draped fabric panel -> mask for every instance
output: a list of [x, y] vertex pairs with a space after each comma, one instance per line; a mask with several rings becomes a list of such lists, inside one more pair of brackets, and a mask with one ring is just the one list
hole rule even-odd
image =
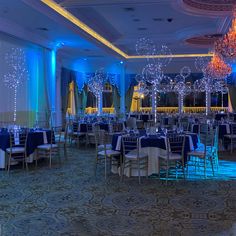
[[85, 113], [85, 111], [87, 103], [87, 99], [88, 89], [87, 85], [84, 85], [84, 87], [82, 91], [82, 113]]
[[78, 87], [76, 83], [74, 83], [74, 91], [75, 105], [75, 113], [76, 115], [80, 113], [80, 109], [82, 101], [81, 97], [82, 98], [81, 94], [79, 94], [78, 89]]
[[228, 85], [229, 93], [231, 101], [232, 106], [234, 113], [236, 110], [236, 86], [234, 85]]
[[134, 86], [138, 85], [138, 83], [135, 78], [136, 75], [134, 74], [126, 74], [125, 79], [125, 108], [126, 112], [130, 112], [132, 100], [134, 90]]
[[62, 117], [65, 118], [66, 116], [67, 109], [68, 105], [69, 87], [69, 83], [71, 82], [71, 71], [65, 68], [62, 68], [61, 75], [61, 96], [62, 112]]
[[130, 111], [132, 100], [134, 90], [134, 86], [130, 86], [130, 87], [126, 93], [125, 98], [125, 108], [126, 112], [130, 112]]
[[118, 88], [116, 86], [112, 86], [112, 93], [113, 103], [115, 110], [115, 111], [117, 115], [120, 111], [120, 95], [118, 91]]

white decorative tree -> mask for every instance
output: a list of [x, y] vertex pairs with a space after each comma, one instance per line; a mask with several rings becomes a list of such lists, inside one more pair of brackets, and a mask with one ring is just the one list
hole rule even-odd
[[6, 53], [5, 58], [8, 69], [8, 71], [4, 76], [4, 82], [7, 87], [13, 90], [14, 94], [14, 108], [13, 119], [14, 123], [16, 122], [16, 118], [17, 98], [17, 92], [20, 85], [22, 85], [23, 81], [27, 80], [28, 78], [28, 72], [26, 66], [26, 59], [24, 50], [20, 48], [12, 48], [10, 52]]
[[94, 94], [97, 100], [97, 105], [98, 115], [101, 115], [102, 111], [102, 99], [103, 87], [105, 83], [107, 80], [107, 74], [105, 73], [103, 67], [95, 72], [95, 76], [89, 78], [88, 81], [88, 87], [90, 91]]

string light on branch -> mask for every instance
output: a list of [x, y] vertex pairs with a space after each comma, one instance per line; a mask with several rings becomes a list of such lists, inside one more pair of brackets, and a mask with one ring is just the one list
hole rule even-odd
[[9, 52], [5, 54], [5, 59], [7, 68], [8, 67], [9, 72], [4, 75], [3, 80], [4, 83], [8, 88], [13, 89], [14, 93], [14, 115], [13, 119], [15, 123], [16, 121], [17, 95], [17, 91], [20, 85], [22, 85], [25, 80], [28, 80], [28, 76], [29, 77], [27, 68], [25, 51], [21, 48], [12, 48]]

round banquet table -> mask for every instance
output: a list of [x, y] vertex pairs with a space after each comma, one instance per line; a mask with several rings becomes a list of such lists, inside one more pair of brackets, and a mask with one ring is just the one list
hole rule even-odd
[[[144, 153], [148, 155], [148, 175], [157, 174], [159, 173], [159, 157], [165, 156], [167, 155], [166, 146], [166, 139], [164, 136], [158, 135], [150, 135], [148, 136], [144, 136], [140, 137], [140, 145], [141, 147], [140, 152]], [[198, 138], [197, 134], [193, 133], [186, 133], [184, 156], [184, 158], [186, 163], [187, 157], [187, 153], [198, 148]], [[122, 151], [123, 150], [121, 142], [122, 135], [120, 134], [114, 134], [112, 137], [112, 148], [113, 150]], [[135, 169], [126, 168], [125, 173], [126, 176], [137, 176], [139, 172]], [[118, 173], [119, 171], [113, 168], [112, 171], [114, 173]], [[141, 171], [141, 175], [144, 176], [146, 175], [145, 171]]]
[[[27, 142], [26, 147], [26, 152], [28, 157], [30, 157], [29, 162], [32, 162], [33, 160], [33, 156], [31, 156], [34, 152], [37, 147], [37, 146], [51, 142], [51, 130], [39, 130], [35, 131], [30, 131], [28, 134]], [[10, 137], [9, 132], [5, 131], [1, 132], [0, 133], [0, 168], [5, 168], [5, 155], [6, 149], [10, 147]]]

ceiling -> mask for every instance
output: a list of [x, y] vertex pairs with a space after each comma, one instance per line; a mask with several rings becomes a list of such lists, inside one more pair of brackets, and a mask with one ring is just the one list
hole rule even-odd
[[[62, 8], [68, 11], [84, 23], [93, 29], [107, 40], [127, 54], [132, 55], [136, 55], [135, 46], [138, 38], [143, 37], [147, 37], [151, 39], [158, 45], [166, 44], [171, 50], [173, 54], [184, 54], [207, 53], [211, 50], [214, 40], [226, 32], [230, 24], [231, 18], [231, 14], [229, 10], [236, 1], [230, 0], [139, 0], [55, 0]], [[84, 58], [101, 58], [122, 57], [82, 31], [81, 29], [57, 13], [39, 0], [0, 0], [0, 20], [5, 20], [21, 27], [29, 32], [38, 36], [41, 40], [42, 44], [52, 48], [56, 45], [60, 45], [60, 51], [73, 59]], [[209, 8], [219, 3], [224, 8]], [[206, 9], [202, 4], [208, 4]]]
[[[82, 21], [126, 53], [130, 55], [135, 55], [135, 44], [138, 38], [143, 37], [149, 37], [158, 45], [166, 44], [171, 50], [173, 54], [206, 53], [212, 48], [212, 41], [204, 44], [200, 43], [189, 44], [189, 39], [198, 37], [202, 37], [224, 33], [227, 14], [219, 17], [214, 17], [210, 14], [201, 15], [201, 9], [196, 9], [195, 14], [191, 14], [187, 11], [188, 5], [182, 1], [174, 0], [154, 0], [150, 1], [136, 0], [98, 0], [82, 0], [78, 1], [74, 0], [56, 0], [60, 5]], [[200, 15], [197, 15], [197, 10]], [[217, 0], [213, 2], [216, 4]]]

